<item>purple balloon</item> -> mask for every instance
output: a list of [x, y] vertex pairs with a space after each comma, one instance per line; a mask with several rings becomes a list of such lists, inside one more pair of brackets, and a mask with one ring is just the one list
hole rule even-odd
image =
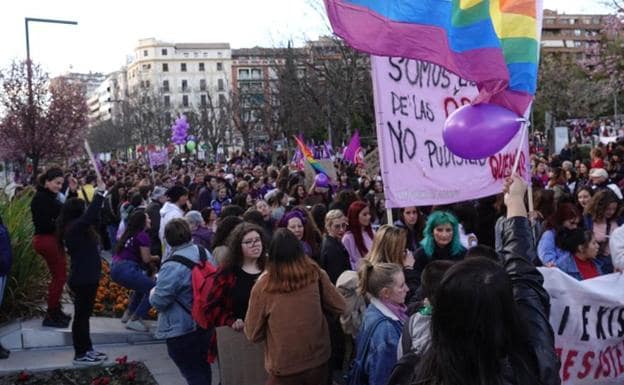
[[485, 103], [474, 105], [466, 105], [453, 112], [446, 120], [443, 133], [444, 142], [448, 149], [454, 154], [462, 158], [474, 160], [486, 158], [495, 154], [504, 148], [516, 134], [522, 125], [522, 118], [512, 111], [498, 105]]
[[329, 180], [328, 176], [323, 173], [320, 173], [315, 176], [315, 186], [321, 188], [328, 188], [329, 186]]

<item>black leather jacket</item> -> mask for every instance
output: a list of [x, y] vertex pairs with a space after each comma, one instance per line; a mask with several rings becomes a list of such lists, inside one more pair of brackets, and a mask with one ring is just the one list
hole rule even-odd
[[504, 220], [502, 224], [502, 234], [503, 246], [500, 252], [500, 257], [506, 271], [512, 282], [514, 298], [520, 314], [528, 325], [528, 333], [529, 343], [536, 355], [538, 370], [538, 377], [543, 385], [558, 385], [562, 382], [559, 377], [560, 362], [555, 353], [554, 340], [554, 332], [549, 322], [550, 306], [550, 298], [543, 286], [543, 276], [530, 261], [535, 259], [535, 250], [533, 246], [531, 228], [528, 219], [520, 216]]

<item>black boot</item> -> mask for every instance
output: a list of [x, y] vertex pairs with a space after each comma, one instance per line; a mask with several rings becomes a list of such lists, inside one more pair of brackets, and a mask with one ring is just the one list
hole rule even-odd
[[60, 307], [54, 311], [54, 316], [69, 323], [71, 321], [72, 317], [72, 316], [68, 314], [63, 312], [61, 307]]
[[62, 317], [57, 313], [61, 310], [52, 309], [52, 310], [49, 309], [44, 319], [43, 318], [42, 326], [46, 327], [63, 328], [67, 328], [69, 325], [69, 319], [67, 319]]
[[10, 350], [6, 349], [0, 344], [0, 359], [8, 359], [10, 355]]

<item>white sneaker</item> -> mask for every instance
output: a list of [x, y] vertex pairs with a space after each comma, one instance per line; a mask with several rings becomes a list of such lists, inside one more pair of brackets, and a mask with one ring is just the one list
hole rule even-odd
[[121, 318], [121, 322], [125, 324], [126, 323], [129, 321], [132, 314], [130, 313], [128, 309], [126, 309]]
[[132, 330], [140, 332], [147, 332], [150, 330], [149, 329], [142, 320], [136, 319], [137, 320], [132, 320], [128, 321], [126, 325], [126, 329]]

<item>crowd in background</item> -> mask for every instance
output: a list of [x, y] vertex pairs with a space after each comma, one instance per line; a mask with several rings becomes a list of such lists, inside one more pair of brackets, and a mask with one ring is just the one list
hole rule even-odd
[[[336, 382], [354, 357], [350, 378], [367, 378], [358, 383], [381, 384], [398, 377], [413, 353], [440, 369], [444, 364], [430, 353], [429, 345], [440, 338], [429, 333], [434, 298], [447, 271], [452, 272], [456, 266], [499, 274], [510, 269], [498, 256], [518, 253], [517, 241], [538, 253], [522, 252], [529, 263], [521, 269], [530, 276], [536, 265], [557, 268], [580, 280], [614, 272], [614, 261], [624, 260], [624, 221], [621, 189], [624, 185], [624, 148], [616, 143], [594, 147], [586, 160], [577, 145], [568, 146], [558, 155], [531, 154], [533, 207], [525, 224], [509, 223], [510, 205], [503, 194], [467, 202], [431, 207], [408, 207], [392, 210], [393, 223], [389, 223], [381, 177], [367, 174], [366, 167], [336, 161], [337, 180], [306, 177], [305, 173], [288, 165], [276, 166], [263, 157], [238, 156], [223, 164], [178, 159], [155, 170], [138, 161], [125, 162], [113, 160], [100, 166], [101, 179], [82, 161], [64, 170], [52, 166], [41, 173], [31, 205], [35, 230], [32, 247], [46, 260], [51, 276], [44, 326], [67, 327], [72, 318], [62, 311], [60, 300], [66, 282], [74, 298], [73, 332], [76, 364], [93, 365], [102, 363], [107, 355], [94, 349], [89, 338], [89, 320], [101, 271], [101, 249], [112, 251], [111, 279], [134, 293], [122, 320], [130, 330], [145, 331], [150, 305], [159, 311], [156, 335], [167, 340], [168, 352], [190, 385], [210, 383], [210, 363], [217, 357], [214, 333], [195, 326], [192, 267], [205, 263], [213, 267], [205, 321], [209, 327], [229, 326], [257, 342], [266, 341], [265, 364], [271, 384], [302, 383], [316, 384]], [[532, 366], [556, 365], [549, 352], [537, 362], [524, 356], [534, 353], [514, 351]], [[11, 195], [23, 194], [22, 187], [12, 186]], [[543, 317], [538, 303], [533, 317]], [[545, 383], [555, 383], [553, 378], [539, 378]], [[66, 255], [71, 263], [67, 277]]]

